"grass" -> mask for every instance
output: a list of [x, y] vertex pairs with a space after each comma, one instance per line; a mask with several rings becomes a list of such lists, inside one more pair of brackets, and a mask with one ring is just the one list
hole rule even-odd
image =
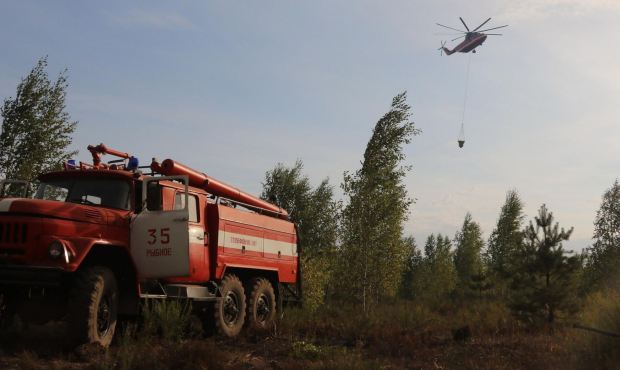
[[142, 310], [142, 320], [143, 324], [140, 334], [149, 337], [154, 336], [158, 336], [167, 341], [177, 341], [183, 338], [189, 329], [191, 314], [191, 305], [185, 302], [174, 300], [147, 300], [144, 304]]
[[94, 363], [90, 369], [95, 370], [128, 370], [201, 369], [214, 369], [223, 368], [220, 362], [225, 356], [221, 355], [213, 341], [202, 341], [193, 339], [197, 332], [192, 326], [192, 310], [190, 305], [181, 301], [169, 300], [146, 301], [142, 308], [142, 318], [141, 325], [134, 323], [125, 326], [118, 337], [116, 345], [104, 355], [102, 359]]
[[[616, 368], [620, 367], [620, 338], [613, 337], [587, 331], [579, 330], [575, 330], [572, 340], [572, 350], [579, 355], [579, 361], [581, 365], [586, 365], [591, 366], [595, 364], [597, 368]], [[620, 334], [620, 290], [612, 289], [608, 289], [595, 293], [589, 296], [587, 300], [586, 306], [580, 318], [580, 324], [589, 327], [613, 333]]]
[[[618, 359], [607, 357], [578, 357], [570, 343], [580, 337], [587, 354], [613, 353], [614, 342], [596, 342], [585, 334], [560, 328], [555, 330], [527, 330], [514, 320], [504, 306], [495, 301], [480, 299], [461, 305], [447, 305], [440, 310], [432, 310], [423, 304], [409, 301], [398, 301], [382, 304], [365, 313], [357, 306], [344, 303], [326, 304], [314, 310], [296, 308], [284, 310], [284, 316], [279, 320], [276, 331], [270, 335], [257, 335], [249, 332], [235, 339], [225, 339], [214, 337], [198, 338], [195, 330], [191, 329], [194, 318], [190, 307], [176, 301], [152, 301], [144, 305], [143, 321], [125, 325], [120, 330], [115, 342], [108, 351], [84, 348], [81, 356], [71, 352], [51, 354], [46, 351], [19, 349], [0, 357], [0, 369], [42, 368], [104, 370], [214, 369], [245, 368], [313, 369], [446, 368], [477, 369], [481, 368], [516, 369], [579, 368], [590, 361], [599, 368], [612, 368]], [[617, 302], [610, 299], [608, 295], [591, 296], [591, 321], [586, 322], [611, 322], [617, 319]], [[454, 330], [468, 326], [470, 336], [458, 341], [453, 338]]]

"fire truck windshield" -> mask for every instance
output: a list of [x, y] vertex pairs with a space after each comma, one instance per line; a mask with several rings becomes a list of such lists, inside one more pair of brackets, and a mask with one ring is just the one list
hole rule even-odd
[[122, 209], [128, 210], [130, 206], [130, 185], [126, 181], [114, 179], [67, 178], [59, 178], [57, 179], [50, 179], [40, 183], [34, 198], [39, 199], [69, 202]]

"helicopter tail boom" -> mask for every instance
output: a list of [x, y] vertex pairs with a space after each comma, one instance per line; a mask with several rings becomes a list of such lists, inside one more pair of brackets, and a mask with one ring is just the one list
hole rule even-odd
[[454, 53], [456, 51], [452, 50], [449, 50], [449, 49], [445, 47], [446, 41], [442, 41], [441, 44], [441, 45], [438, 49], [443, 56], [444, 51], [447, 54], [445, 55], [450, 55]]
[[454, 50], [450, 50], [444, 46], [441, 47], [443, 48], [441, 48], [444, 53], [446, 53], [446, 55], [450, 55], [454, 53], [455, 52]]

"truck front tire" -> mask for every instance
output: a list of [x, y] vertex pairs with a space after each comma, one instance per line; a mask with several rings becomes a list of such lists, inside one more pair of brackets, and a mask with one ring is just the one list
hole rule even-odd
[[108, 268], [96, 266], [87, 268], [77, 273], [68, 304], [68, 310], [67, 321], [70, 335], [75, 344], [97, 343], [104, 347], [108, 347], [112, 341], [117, 323], [118, 299], [118, 290], [115, 276]]
[[244, 326], [246, 313], [246, 300], [243, 285], [237, 276], [228, 273], [222, 280], [219, 289], [220, 294], [216, 303], [214, 312], [215, 324], [218, 333], [223, 336], [230, 337], [234, 337], [238, 335]]

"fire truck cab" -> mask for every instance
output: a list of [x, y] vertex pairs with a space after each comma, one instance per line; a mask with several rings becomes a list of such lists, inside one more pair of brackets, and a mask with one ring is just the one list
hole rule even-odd
[[[33, 197], [0, 197], [0, 294], [4, 308], [0, 315], [0, 321], [16, 314], [23, 320], [39, 323], [62, 319], [66, 320], [74, 344], [97, 343], [107, 347], [113, 339], [118, 316], [137, 316], [143, 299], [179, 299], [191, 301], [193, 308], [202, 313], [205, 324], [213, 324], [221, 335], [234, 337], [246, 326], [262, 329], [270, 328], [283, 301], [300, 300], [301, 294], [297, 232], [286, 211], [172, 160], [154, 161], [147, 168], [139, 167], [136, 158], [101, 145], [87, 147], [93, 156], [93, 164], [67, 162], [65, 170], [41, 175], [38, 188]], [[122, 158], [105, 164], [100, 160], [105, 153]]]

